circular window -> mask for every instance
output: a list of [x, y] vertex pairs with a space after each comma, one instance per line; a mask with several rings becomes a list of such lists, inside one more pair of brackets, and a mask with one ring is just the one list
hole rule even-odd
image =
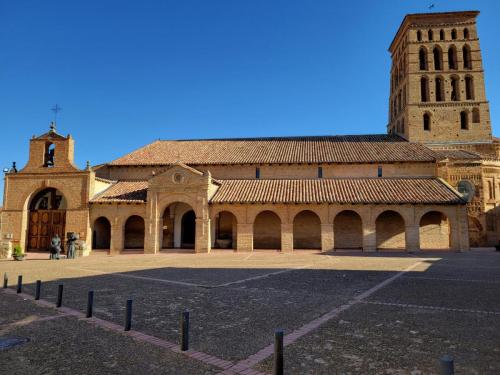
[[462, 180], [461, 182], [460, 180], [457, 186], [457, 190], [461, 193], [463, 197], [467, 202], [471, 201], [474, 195], [474, 186], [471, 182], [466, 180]]
[[180, 173], [175, 173], [173, 176], [173, 182], [176, 183], [182, 183], [183, 181], [183, 175]]

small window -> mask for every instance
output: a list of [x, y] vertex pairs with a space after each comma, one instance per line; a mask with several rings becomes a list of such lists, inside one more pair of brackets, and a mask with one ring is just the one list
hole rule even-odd
[[421, 80], [421, 101], [424, 102], [428, 102], [429, 100], [429, 91], [428, 80], [426, 77], [422, 77]]
[[318, 168], [318, 178], [323, 178], [323, 169], [320, 165]]
[[466, 100], [472, 100], [474, 99], [473, 82], [473, 78], [470, 76], [466, 76], [465, 78], [465, 82]]
[[422, 47], [419, 51], [419, 62], [420, 70], [427, 70], [427, 53], [425, 49], [423, 48]]
[[475, 123], [480, 123], [480, 113], [479, 108], [474, 108], [472, 112], [472, 122]]
[[256, 179], [260, 179], [260, 169], [258, 166], [255, 171], [255, 177]]
[[435, 89], [436, 101], [444, 101], [443, 78], [437, 77], [435, 80]]
[[451, 69], [455, 70], [458, 68], [457, 59], [456, 48], [453, 46], [449, 48], [448, 53], [448, 59], [449, 69]]
[[420, 30], [418, 30], [417, 33], [417, 39], [418, 41], [422, 41], [422, 34]]
[[424, 131], [430, 131], [431, 129], [431, 119], [429, 114], [427, 113], [426, 112], [423, 116], [423, 125]]
[[464, 35], [464, 39], [469, 39], [470, 36], [468, 28], [464, 28], [463, 33]]
[[462, 111], [460, 114], [460, 118], [461, 128], [463, 130], [467, 130], [469, 129], [468, 118], [468, 114], [466, 111]]
[[431, 41], [433, 40], [433, 32], [432, 30], [428, 30], [428, 40]]
[[52, 143], [48, 142], [45, 146], [44, 165], [44, 167], [53, 167], [55, 163], [55, 145]]
[[378, 169], [377, 174], [380, 179], [383, 175], [383, 171], [382, 166], [378, 166]]
[[452, 40], [456, 40], [457, 38], [457, 33], [456, 29], [453, 29], [451, 32], [451, 36]]
[[437, 70], [442, 70], [442, 52], [440, 48], [436, 46], [433, 50], [434, 64], [434, 69]]
[[443, 29], [441, 29], [440, 32], [440, 39], [441, 41], [445, 40], [445, 33]]
[[463, 61], [464, 69], [472, 69], [472, 64], [470, 47], [468, 45], [464, 45], [462, 49], [463, 57]]
[[451, 100], [454, 101], [459, 101], [460, 99], [459, 80], [459, 78], [455, 76], [456, 77], [451, 77]]

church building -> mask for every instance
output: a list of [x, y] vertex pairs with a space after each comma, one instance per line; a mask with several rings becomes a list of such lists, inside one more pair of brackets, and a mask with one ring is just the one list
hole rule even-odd
[[73, 162], [75, 140], [59, 134], [54, 123], [48, 132], [30, 140], [29, 161], [21, 170], [11, 169], [5, 176], [4, 206], [1, 212], [1, 242], [20, 245], [28, 251], [46, 251], [54, 233], [64, 238], [68, 232], [78, 233], [84, 256], [96, 249], [104, 249], [114, 254], [136, 251], [153, 254], [168, 249], [185, 248], [202, 254], [217, 249], [249, 253], [257, 249], [271, 249], [287, 252], [302, 249], [326, 251], [355, 250], [367, 252], [445, 250], [464, 251], [476, 246], [492, 246], [500, 241], [500, 140], [493, 137], [484, 85], [484, 72], [476, 25], [477, 11], [406, 15], [389, 48], [392, 59], [387, 134], [192, 140], [159, 140], [105, 164], [78, 169]]

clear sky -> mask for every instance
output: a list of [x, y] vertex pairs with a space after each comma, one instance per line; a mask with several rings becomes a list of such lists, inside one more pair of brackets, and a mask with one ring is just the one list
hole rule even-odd
[[17, 1], [0, 1], [0, 111], [1, 139], [0, 168], [9, 167], [14, 159], [21, 168], [27, 160], [29, 137], [46, 132], [53, 115], [50, 109], [56, 102], [63, 108], [58, 117], [58, 132], [72, 135], [76, 141], [76, 164], [83, 168], [87, 159], [93, 164], [109, 161], [159, 138], [170, 139], [293, 135], [385, 133], [387, 123], [390, 59], [387, 49], [405, 14], [428, 11], [428, 4], [435, 3], [433, 11], [480, 10], [478, 29], [485, 67], [487, 96], [491, 103], [491, 118], [495, 134], [500, 136], [500, 22], [500, 1], [379, 0], [375, 1], [213, 0], [152, 1], [94, 0], [76, 1], [21, 0]]

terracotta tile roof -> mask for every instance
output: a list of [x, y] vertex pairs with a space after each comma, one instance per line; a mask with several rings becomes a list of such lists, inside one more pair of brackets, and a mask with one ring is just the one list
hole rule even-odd
[[435, 178], [339, 178], [337, 179], [283, 180], [220, 180], [221, 186], [212, 198], [210, 203], [326, 203], [349, 204], [452, 204], [463, 203], [459, 195], [440, 180]]
[[96, 195], [91, 201], [93, 203], [121, 202], [130, 203], [142, 203], [146, 202], [147, 195], [148, 181], [118, 181], [102, 192]]
[[305, 137], [262, 138], [164, 141], [156, 141], [113, 161], [107, 164], [113, 166], [140, 165], [168, 165], [180, 162], [190, 165], [230, 164], [304, 163], [347, 163], [398, 162], [413, 161], [426, 162], [435, 161], [437, 156], [434, 152], [421, 144], [410, 143], [395, 135], [355, 135], [353, 136], [327, 136]]
[[461, 150], [441, 150], [439, 151], [435, 151], [437, 154], [444, 158], [453, 159], [472, 159], [477, 160], [482, 159], [480, 155], [469, 151]]

